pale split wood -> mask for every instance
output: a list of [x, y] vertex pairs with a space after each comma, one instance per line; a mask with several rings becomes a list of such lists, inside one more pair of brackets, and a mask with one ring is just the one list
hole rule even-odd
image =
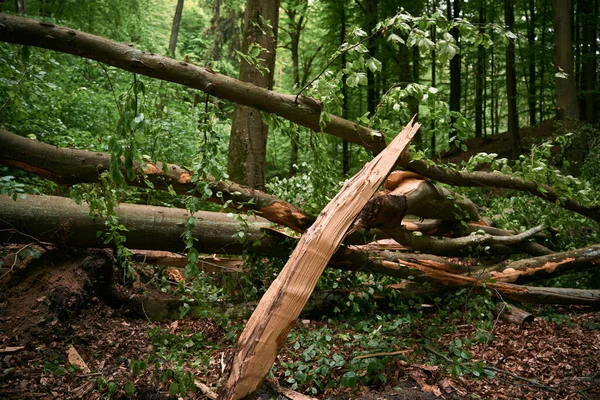
[[420, 127], [411, 121], [382, 153], [364, 166], [359, 173], [345, 183], [338, 195], [328, 204], [311, 227], [304, 234], [282, 271], [266, 292], [247, 324], [240, 337], [229, 377], [220, 397], [224, 399], [242, 399], [255, 393], [264, 380], [295, 321], [306, 303], [331, 256], [338, 248], [347, 230], [360, 211], [382, 184]]
[[70, 364], [78, 368], [84, 373], [86, 374], [91, 372], [89, 368], [83, 359], [77, 351], [73, 345], [69, 345], [67, 352], [68, 360]]
[[204, 396], [212, 400], [216, 400], [217, 399], [217, 395], [210, 387], [203, 383], [198, 380], [195, 380], [194, 383], [197, 389], [198, 388], [204, 395]]

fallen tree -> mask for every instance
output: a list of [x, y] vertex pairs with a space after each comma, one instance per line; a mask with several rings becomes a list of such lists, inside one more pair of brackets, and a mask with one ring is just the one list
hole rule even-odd
[[[269, 291], [242, 336], [231, 376], [223, 392], [226, 398], [241, 398], [253, 391], [264, 377], [293, 322], [326, 264], [350, 266], [355, 269], [383, 272], [397, 277], [432, 283], [438, 288], [471, 287], [478, 291], [490, 290], [498, 296], [525, 302], [598, 305], [600, 298], [600, 291], [522, 286], [510, 282], [524, 282], [557, 275], [575, 269], [597, 265], [597, 249], [582, 249], [576, 254], [523, 264], [516, 274], [509, 268], [489, 273], [497, 280], [484, 280], [485, 269], [473, 275], [449, 263], [434, 260], [397, 258], [392, 254], [367, 252], [359, 248], [344, 247], [329, 261], [355, 215], [368, 198], [359, 193], [360, 201], [349, 201], [350, 205], [334, 204], [317, 221], [334, 221], [333, 227], [317, 224], [301, 239], [297, 254]], [[359, 144], [376, 153], [383, 150], [385, 143], [380, 133], [332, 115], [321, 116], [321, 105], [313, 99], [283, 95], [255, 87], [188, 63], [182, 63], [54, 24], [0, 15], [0, 40], [53, 49], [97, 60], [134, 72], [183, 84], [216, 96], [271, 112], [315, 130], [321, 130]], [[538, 233], [539, 227], [524, 233], [515, 233], [499, 236], [485, 231], [487, 223], [479, 214], [477, 208], [465, 199], [449, 198], [449, 192], [430, 181], [413, 176], [412, 189], [398, 186], [388, 194], [373, 200], [351, 230], [374, 227], [398, 240], [400, 244], [424, 251], [435, 249], [444, 254], [478, 245], [494, 246], [504, 251], [516, 246], [524, 247], [523, 241]], [[74, 246], [107, 245], [94, 234], [103, 228], [104, 221], [91, 219], [92, 225], [86, 227], [85, 214], [72, 209], [58, 212], [62, 200], [39, 206], [29, 213], [8, 206], [0, 238], [7, 240], [30, 240], [31, 236]], [[583, 205], [570, 198], [563, 198], [550, 187], [498, 173], [462, 173], [429, 165], [428, 161], [403, 158], [400, 164], [428, 178], [461, 186], [489, 186], [513, 188], [527, 192], [599, 221], [598, 205]], [[130, 247], [181, 250], [180, 236], [189, 215], [180, 210], [162, 211], [156, 208], [145, 215], [135, 205], [123, 205], [117, 209], [120, 221], [130, 230], [126, 235]], [[245, 247], [232, 237], [238, 232], [226, 221], [211, 214], [198, 214], [197, 224], [201, 229], [193, 232], [198, 250], [206, 253], [237, 254]], [[425, 214], [449, 223], [457, 223], [467, 219], [482, 226], [483, 234], [455, 239], [420, 237], [402, 221], [406, 213]], [[34, 161], [52, 168], [32, 164], [26, 151], [17, 161], [6, 151], [3, 156], [7, 164], [38, 173], [65, 183], [84, 180], [97, 181], [99, 169], [106, 169], [107, 155], [97, 155], [97, 161], [85, 166], [85, 173], [72, 178], [72, 171], [42, 158]], [[264, 215], [301, 232], [313, 222], [292, 205], [276, 203], [277, 199], [261, 193], [241, 192], [225, 187], [224, 191], [242, 206], [246, 199], [260, 198], [262, 202], [258, 207]], [[163, 188], [181, 185], [180, 194], [194, 191], [188, 171], [171, 166], [147, 164], [137, 166], [139, 172], [150, 176]], [[260, 241], [266, 250], [277, 250], [279, 241], [275, 235], [265, 235], [266, 221], [258, 220], [247, 224], [245, 236], [249, 242]], [[369, 179], [369, 190], [374, 191], [384, 171]], [[348, 214], [338, 215], [334, 213], [338, 208], [351, 210]], [[309, 247], [312, 243], [324, 254]], [[390, 170], [389, 158], [384, 169]], [[364, 260], [362, 265], [356, 265], [356, 260]], [[211, 182], [214, 188], [223, 183]], [[349, 199], [348, 192], [340, 198]]]
[[[94, 183], [99, 182], [101, 173], [110, 169], [110, 155], [106, 153], [85, 151], [71, 148], [60, 148], [22, 137], [0, 129], [0, 142], [4, 143], [0, 148], [0, 162], [41, 176], [67, 186], [83, 182]], [[269, 220], [301, 232], [308, 228], [313, 220], [301, 210], [289, 203], [266, 193], [234, 183], [211, 180], [209, 186], [213, 193], [209, 200], [220, 203], [231, 203], [231, 208], [238, 210], [254, 210]], [[170, 187], [177, 193], [194, 194], [196, 185], [192, 180], [192, 173], [180, 165], [149, 162], [142, 166], [137, 163], [134, 167], [136, 179], [128, 180], [128, 184], [143, 187], [148, 187], [144, 180], [150, 181], [157, 190], [166, 190]]]
[[[408, 279], [419, 283], [430, 282], [440, 288], [456, 288], [483, 284], [491, 278], [502, 283], [530, 283], [566, 274], [600, 267], [600, 244], [580, 249], [483, 267], [460, 264], [433, 255], [387, 251], [375, 251], [369, 245], [361, 246], [341, 246], [328, 263], [329, 268], [382, 274], [401, 279]], [[88, 207], [63, 197], [29, 195], [16, 201], [7, 196], [0, 196], [0, 243], [51, 243], [63, 246], [89, 248], [114, 246], [96, 235], [105, 228], [104, 220], [99, 217], [90, 216]], [[258, 217], [250, 217], [244, 227], [222, 213], [201, 212], [195, 214], [196, 222], [194, 234], [197, 239], [196, 248], [201, 252], [211, 254], [240, 255], [246, 250], [272, 254], [276, 256], [288, 254], [289, 245], [282, 242], [291, 239], [274, 231], [266, 220]], [[185, 248], [180, 238], [189, 214], [186, 210], [140, 205], [122, 204], [115, 209], [120, 221], [127, 229], [124, 234], [131, 249], [157, 250], [179, 252]], [[199, 265], [202, 269], [220, 273], [239, 272], [241, 266], [239, 260], [220, 261], [220, 257], [200, 258]], [[185, 258], [170, 254], [134, 253], [134, 259], [140, 262], [182, 267], [186, 264]], [[245, 228], [246, 241], [250, 243], [260, 241], [260, 246], [246, 246], [239, 242], [237, 232]], [[521, 298], [526, 302], [534, 302], [535, 295]]]
[[[375, 153], [382, 151], [385, 146], [385, 139], [381, 133], [328, 113], [323, 120], [325, 125], [321, 127], [321, 104], [314, 99], [302, 96], [286, 95], [271, 91], [216, 73], [212, 70], [151, 53], [146, 52], [93, 35], [50, 23], [0, 13], [0, 41], [41, 47], [99, 61], [132, 72], [177, 83], [200, 90], [208, 94], [275, 114], [303, 126], [330, 134], [357, 144]], [[439, 167], [425, 159], [413, 160], [406, 155], [399, 160], [400, 165], [438, 182], [456, 186], [481, 187], [499, 187], [523, 191], [600, 222], [600, 206], [596, 204], [583, 204], [571, 197], [561, 195], [550, 186], [497, 172], [460, 172], [454, 169]]]
[[[380, 217], [389, 221], [390, 215], [395, 214], [398, 221], [393, 227], [407, 233], [407, 239], [398, 241], [416, 251], [437, 254], [452, 254], [445, 250], [436, 251], [435, 241], [426, 242], [411, 234], [417, 231], [427, 235], [451, 235], [468, 236], [472, 233], [460, 223], [466, 219], [472, 221], [473, 229], [487, 229], [495, 237], [515, 234], [488, 227], [475, 206], [468, 198], [452, 196], [449, 191], [434, 184], [413, 173], [397, 171], [386, 180], [385, 189], [392, 190], [391, 194], [407, 200], [403, 210], [387, 209]], [[100, 175], [110, 167], [110, 155], [105, 153], [56, 147], [10, 133], [0, 128], [0, 140], [5, 145], [0, 148], [0, 163], [27, 171], [67, 186], [82, 182], [95, 183], [100, 182]], [[208, 184], [213, 194], [207, 200], [226, 205], [237, 212], [252, 210], [268, 220], [288, 227], [302, 234], [313, 222], [313, 218], [292, 204], [264, 192], [234, 183], [211, 180]], [[180, 165], [147, 162], [143, 165], [134, 164], [135, 179], [127, 180], [129, 184], [147, 188], [146, 180], [152, 183], [154, 189], [165, 191], [171, 189], [177, 193], [195, 195], [196, 183], [191, 180], [192, 172]], [[399, 237], [396, 232], [377, 229], [366, 232], [354, 228], [355, 233], [344, 240], [348, 244], [359, 244], [370, 238]], [[548, 249], [534, 243], [513, 239], [519, 249], [533, 255], [548, 254]], [[402, 222], [403, 214], [409, 214], [422, 218], [438, 218], [437, 225], [420, 223]], [[454, 245], [453, 254], [464, 254], [470, 244], [464, 239]], [[489, 254], [511, 254], [518, 251], [504, 246], [492, 248]], [[368, 228], [378, 228], [377, 223], [370, 223]], [[441, 222], [447, 225], [440, 227]]]

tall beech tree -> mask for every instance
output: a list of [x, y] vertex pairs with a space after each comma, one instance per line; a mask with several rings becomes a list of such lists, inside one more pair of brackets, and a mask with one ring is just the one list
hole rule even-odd
[[171, 33], [169, 43], [169, 51], [172, 56], [174, 56], [177, 43], [178, 36], [182, 13], [183, 10], [184, 0], [178, 0], [173, 20]]
[[[450, 61], [450, 102], [449, 100], [450, 111], [460, 112], [461, 82], [461, 55], [459, 51]], [[453, 0], [451, 7], [450, 0], [447, 0], [447, 8], [448, 20], [459, 20], [461, 13], [461, 6], [462, 0]], [[456, 25], [451, 32], [454, 39], [459, 47], [460, 49], [460, 30]], [[452, 116], [452, 124], [454, 124], [456, 118]]]
[[553, 0], [552, 3], [554, 34], [554, 45], [555, 59], [557, 71], [556, 82], [556, 104], [557, 116], [564, 121], [568, 129], [573, 126], [573, 122], [578, 119], [578, 107], [575, 87], [574, 74], [574, 65], [571, 32], [571, 0]]
[[[477, 48], [476, 80], [475, 89], [475, 137], [482, 137], [485, 128], [483, 124], [485, 98], [483, 97], [484, 85], [485, 53], [485, 49], [482, 43]], [[479, 25], [480, 23], [479, 31], [482, 35], [485, 31], [485, 19], [486, 4], [485, 0], [480, 0], [478, 13], [479, 15]]]
[[527, 25], [528, 58], [528, 95], [529, 117], [530, 125], [536, 125], [536, 67], [535, 69], [536, 61], [536, 35], [535, 31], [536, 13], [535, 0], [529, 0], [528, 6], [525, 10], [525, 14]]
[[[248, 0], [244, 17], [244, 25], [241, 64], [239, 78], [243, 81], [252, 83], [263, 88], [272, 89], [276, 50], [280, 0]], [[266, 150], [268, 127], [263, 121], [260, 110], [237, 104], [235, 108], [233, 118], [229, 146], [228, 173], [232, 180], [257, 189], [264, 189]]]
[[[506, 48], [506, 85], [508, 108], [508, 131], [512, 138], [512, 149], [513, 157], [517, 157], [520, 153], [520, 141], [517, 102], [517, 84], [515, 64], [515, 41], [516, 36], [509, 38]], [[514, 31], [514, 0], [504, 0], [504, 8], [505, 24], [510, 32]]]
[[598, 22], [598, 0], [579, 0], [579, 5], [581, 12], [581, 25], [575, 28], [582, 30], [581, 39], [581, 71], [580, 76], [581, 100], [582, 98], [580, 113], [581, 117], [587, 122], [592, 124], [598, 122], [597, 107], [598, 109], [596, 88], [597, 82], [597, 55], [598, 48], [597, 44]]

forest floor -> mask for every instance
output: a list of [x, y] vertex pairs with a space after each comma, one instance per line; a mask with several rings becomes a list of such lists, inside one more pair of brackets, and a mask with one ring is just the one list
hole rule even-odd
[[[179, 340], [179, 357], [186, 354], [192, 359], [200, 354], [209, 355], [196, 370], [188, 368], [198, 381], [214, 387], [224, 374], [222, 369], [232, 354], [232, 342], [223, 326], [210, 319], [193, 318], [156, 322], [126, 306], [113, 303], [90, 282], [89, 270], [101, 269], [103, 265], [69, 254], [52, 258], [39, 257], [42, 250], [33, 246], [13, 246], [0, 249], [0, 327], [0, 399], [98, 399], [103, 398], [176, 399], [160, 381], [165, 371], [175, 366], [176, 361], [163, 354], [159, 368], [150, 367], [135, 376], [132, 370], [135, 361], [146, 360], [160, 341]], [[486, 365], [498, 369], [495, 378], [475, 378], [468, 371], [459, 377], [451, 375], [452, 363], [441, 363], [431, 348], [448, 349], [456, 338], [474, 337], [476, 327], [458, 320], [445, 321], [456, 328], [453, 333], [444, 334], [426, 346], [427, 338], [420, 336], [424, 328], [440, 322], [434, 312], [424, 314], [419, 323], [423, 329], [415, 329], [411, 340], [401, 342], [412, 344], [387, 359], [384, 372], [386, 383], [377, 387], [330, 387], [315, 397], [325, 399], [595, 399], [600, 398], [600, 312], [586, 307], [535, 307], [530, 311], [538, 317], [530, 324], [518, 326], [499, 320], [493, 328], [493, 339], [485, 344], [473, 343], [469, 349], [474, 360], [485, 360]], [[503, 134], [465, 142], [469, 149], [466, 153], [447, 154], [442, 158], [457, 164], [479, 152], [496, 153], [501, 157], [510, 157], [511, 137]], [[539, 143], [552, 135], [552, 120], [535, 127], [521, 129], [523, 144]], [[301, 353], [290, 344], [283, 349], [278, 359], [279, 364], [298, 362]], [[336, 351], [348, 362], [367, 349], [334, 345]], [[74, 348], [91, 371], [85, 372], [73, 366], [68, 355]], [[124, 289], [120, 297], [139, 298], [149, 294], [148, 288]], [[298, 325], [315, 331], [333, 322], [302, 320]], [[333, 367], [329, 374], [329, 381], [340, 381], [344, 369]], [[283, 388], [289, 386], [283, 373], [277, 372], [275, 377]], [[130, 397], [124, 393], [128, 382], [132, 382], [135, 393]], [[267, 390], [260, 393], [259, 398], [272, 398]], [[186, 398], [204, 398], [200, 391]], [[111, 382], [116, 393], [109, 396]], [[349, 337], [359, 332], [347, 331]]]
[[[108, 384], [113, 382], [116, 391], [111, 398], [168, 399], [168, 387], [160, 387], [161, 372], [173, 366], [174, 359], [163, 358], [158, 369], [149, 368], [134, 376], [133, 361], [146, 360], [154, 347], [164, 340], [178, 338], [179, 357], [197, 358], [202, 353], [209, 355], [197, 369], [189, 369], [198, 381], [214, 387], [232, 351], [232, 340], [226, 338], [227, 330], [211, 319], [192, 318], [154, 323], [142, 315], [134, 315], [125, 307], [110, 307], [101, 295], [90, 290], [86, 268], [100, 268], [94, 259], [62, 254], [51, 258], [16, 255], [23, 247], [3, 248], [5, 256], [0, 276], [0, 399], [91, 399], [108, 398]], [[411, 345], [387, 360], [384, 372], [386, 384], [379, 387], [329, 388], [315, 397], [337, 399], [522, 399], [600, 399], [600, 321], [597, 310], [583, 307], [559, 307], [549, 313], [540, 306], [531, 310], [540, 317], [529, 324], [520, 327], [499, 320], [493, 330], [494, 339], [485, 344], [474, 343], [469, 349], [474, 358], [507, 372], [496, 374], [495, 378], [474, 379], [473, 375], [451, 376], [451, 363], [433, 365], [431, 348], [447, 349], [456, 338], [474, 336], [475, 327], [462, 321], [446, 321], [457, 329], [453, 333], [442, 335], [427, 347], [421, 333], [434, 322], [435, 312], [425, 313], [419, 321], [421, 328], [413, 330]], [[282, 350], [278, 360], [280, 364], [300, 361], [301, 353], [290, 344]], [[336, 350], [348, 363], [365, 348], [334, 345]], [[90, 369], [87, 373], [76, 368], [69, 361], [68, 353], [71, 345]], [[315, 331], [333, 322], [301, 320], [298, 325]], [[330, 381], [340, 381], [343, 368], [332, 368], [329, 375]], [[132, 382], [135, 394], [129, 398], [124, 392], [127, 382]], [[282, 387], [288, 386], [285, 376], [275, 374]], [[537, 381], [539, 385], [516, 378], [510, 374]], [[204, 398], [199, 392], [186, 398]], [[258, 398], [271, 398], [267, 391]], [[351, 336], [361, 332], [346, 332]]]

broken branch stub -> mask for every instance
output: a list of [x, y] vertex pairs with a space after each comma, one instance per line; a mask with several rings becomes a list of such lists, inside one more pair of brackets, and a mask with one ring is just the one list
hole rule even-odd
[[218, 398], [231, 400], [248, 398], [254, 394], [263, 382], [295, 321], [306, 303], [331, 256], [337, 249], [347, 230], [358, 214], [383, 182], [417, 131], [420, 125], [411, 121], [383, 152], [363, 167], [359, 173], [345, 183], [338, 195], [328, 204], [311, 227], [305, 233], [285, 266], [260, 301], [240, 337], [228, 380]]

